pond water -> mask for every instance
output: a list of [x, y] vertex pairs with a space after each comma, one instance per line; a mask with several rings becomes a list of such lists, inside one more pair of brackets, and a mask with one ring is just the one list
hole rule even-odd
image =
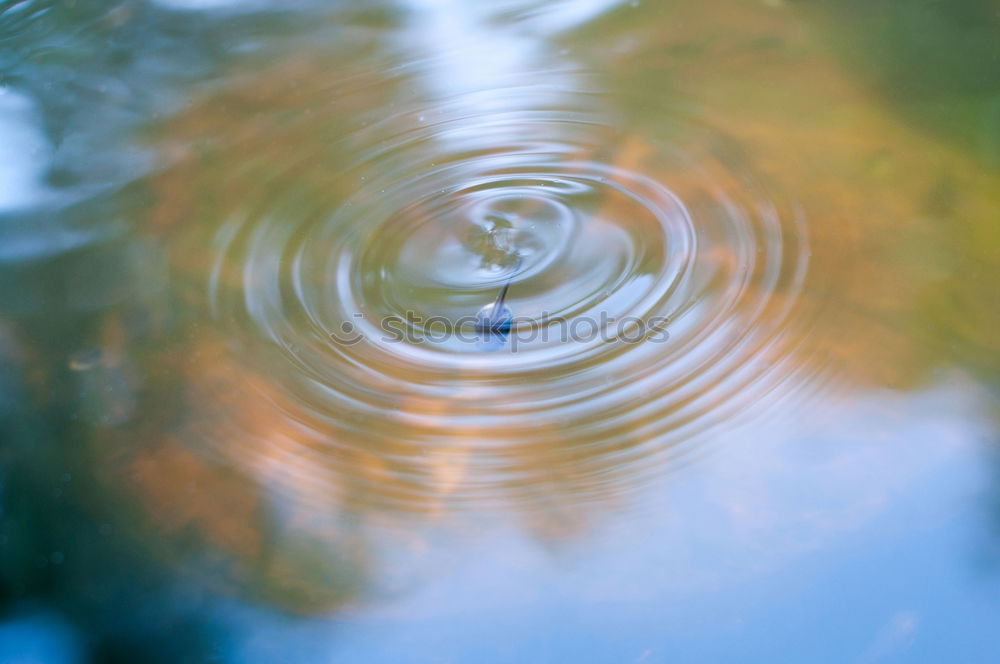
[[0, 662], [137, 662], [996, 662], [1000, 605], [1000, 10], [995, 1], [639, 0], [321, 2], [317, 0], [3, 0], [0, 4]]

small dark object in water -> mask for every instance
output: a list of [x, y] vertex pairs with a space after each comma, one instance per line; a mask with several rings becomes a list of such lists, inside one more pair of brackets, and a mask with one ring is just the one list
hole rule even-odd
[[484, 306], [477, 314], [476, 329], [480, 333], [505, 335], [510, 331], [513, 318], [511, 310], [505, 304], [505, 299], [513, 278], [522, 263], [519, 256], [514, 272], [507, 280], [494, 302]]

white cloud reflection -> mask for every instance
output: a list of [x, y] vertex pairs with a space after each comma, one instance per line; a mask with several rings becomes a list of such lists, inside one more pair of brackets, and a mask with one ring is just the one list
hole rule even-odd
[[40, 126], [40, 115], [32, 102], [27, 96], [10, 89], [0, 88], [0, 212], [30, 207], [38, 202], [45, 193], [43, 177], [51, 157], [51, 147]]
[[[376, 663], [406, 661], [407, 652], [436, 652], [446, 661], [632, 661], [772, 661], [777, 651], [801, 661], [898, 661], [913, 648], [939, 648], [960, 635], [971, 643], [990, 637], [999, 612], [969, 595], [980, 579], [970, 575], [969, 533], [980, 530], [982, 516], [969, 503], [989, 487], [980, 446], [989, 429], [977, 387], [954, 376], [921, 394], [866, 390], [763, 418], [717, 440], [715, 453], [673, 473], [659, 487], [650, 487], [638, 508], [595, 515], [601, 522], [564, 539], [540, 540], [517, 523], [504, 528], [484, 518], [481, 538], [467, 532], [459, 538], [438, 534], [416, 562], [400, 563], [410, 579], [409, 588], [344, 615], [280, 626], [268, 618], [248, 617], [250, 638], [233, 651], [237, 661], [260, 661], [274, 654], [271, 644], [295, 642], [301, 657], [321, 656]], [[482, 644], [506, 643], [504, 653], [482, 651]], [[330, 631], [347, 620], [351, 629]]]

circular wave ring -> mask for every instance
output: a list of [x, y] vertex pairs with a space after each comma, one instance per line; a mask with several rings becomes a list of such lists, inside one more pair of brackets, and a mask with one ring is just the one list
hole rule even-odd
[[[310, 459], [306, 473], [334, 493], [362, 493], [367, 499], [406, 507], [445, 493], [453, 500], [529, 499], [562, 484], [595, 496], [632, 481], [698, 434], [757, 404], [792, 371], [785, 360], [807, 256], [801, 218], [767, 189], [712, 130], [679, 124], [673, 141], [658, 143], [622, 133], [607, 125], [554, 112], [457, 118], [428, 125], [394, 118], [392, 125], [417, 127], [386, 136], [377, 125], [352, 136], [354, 148], [332, 160], [330, 193], [303, 192], [284, 176], [258, 187], [217, 231], [210, 294], [215, 314], [250, 349], [245, 360], [269, 376], [267, 400], [295, 426], [280, 440], [264, 437], [224, 452], [238, 464], [280, 453]], [[510, 335], [485, 340], [467, 323], [510, 281], [506, 302], [515, 319]], [[362, 463], [373, 463], [385, 471], [368, 481]], [[240, 274], [235, 284], [218, 276]]]

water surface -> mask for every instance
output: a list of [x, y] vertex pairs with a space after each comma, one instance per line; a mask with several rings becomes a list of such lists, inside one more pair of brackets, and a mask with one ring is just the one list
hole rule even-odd
[[[282, 3], [175, 0], [79, 3], [33, 1], [0, 3], [0, 454], [0, 661], [674, 662], [679, 661], [990, 662], [997, 647], [997, 440], [1000, 87], [997, 13], [991, 3], [713, 2], [527, 2]], [[506, 286], [512, 329], [483, 335], [474, 318]]]

